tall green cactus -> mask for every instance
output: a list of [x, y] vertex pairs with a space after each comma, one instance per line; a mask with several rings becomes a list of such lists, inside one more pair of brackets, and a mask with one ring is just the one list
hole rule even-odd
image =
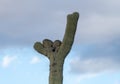
[[62, 84], [63, 82], [63, 67], [64, 61], [67, 55], [70, 51], [73, 43], [74, 42], [74, 38], [77, 26], [77, 24], [79, 17], [79, 13], [75, 12], [73, 14], [69, 14], [67, 17], [67, 22], [65, 34], [62, 42], [58, 40], [57, 40], [53, 42], [51, 40], [47, 39], [43, 40], [42, 44], [41, 42], [36, 42], [34, 45], [34, 49], [38, 52], [46, 56], [50, 61], [50, 69], [49, 80], [49, 84]]

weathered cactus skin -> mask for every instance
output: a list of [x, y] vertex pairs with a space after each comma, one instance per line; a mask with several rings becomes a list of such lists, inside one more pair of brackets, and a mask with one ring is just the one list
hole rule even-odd
[[53, 42], [51, 40], [47, 39], [43, 40], [42, 44], [41, 42], [36, 42], [34, 45], [34, 49], [38, 52], [46, 56], [50, 61], [50, 69], [49, 80], [49, 84], [63, 84], [63, 67], [64, 61], [67, 55], [70, 51], [73, 43], [74, 41], [75, 34], [77, 26], [77, 24], [79, 17], [79, 13], [77, 12], [72, 13], [74, 14], [69, 14], [67, 17], [66, 31], [65, 32], [64, 37], [62, 42], [58, 40], [57, 40]]

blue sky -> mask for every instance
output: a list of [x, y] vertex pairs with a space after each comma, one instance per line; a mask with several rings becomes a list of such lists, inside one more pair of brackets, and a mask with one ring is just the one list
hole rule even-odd
[[62, 0], [58, 1], [54, 0], [51, 1], [47, 0], [0, 0], [0, 47], [0, 84], [48, 84], [49, 68], [49, 60], [45, 57], [34, 50], [33, 46], [36, 41], [41, 41], [46, 38], [53, 40], [53, 41], [57, 39], [62, 40], [65, 30], [66, 22], [66, 18], [67, 14], [72, 13], [76, 11], [80, 13], [80, 16], [78, 24], [74, 43], [71, 51], [67, 57], [65, 61], [64, 68], [64, 79], [63, 83], [66, 84], [120, 84], [120, 45], [120, 10], [119, 12], [120, 6], [120, 1], [118, 0], [79, 0], [65, 0], [67, 1]]

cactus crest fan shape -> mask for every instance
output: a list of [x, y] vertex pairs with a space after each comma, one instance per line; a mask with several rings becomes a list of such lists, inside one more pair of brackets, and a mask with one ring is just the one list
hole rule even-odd
[[62, 43], [60, 40], [55, 40], [53, 43], [52, 41], [48, 39], [44, 39], [42, 43], [40, 42], [36, 42], [34, 45], [34, 49], [41, 54], [42, 54], [48, 58], [50, 62], [50, 67], [49, 80], [49, 84], [63, 84], [63, 69], [64, 61], [67, 55], [70, 51], [73, 43], [74, 41], [75, 34], [77, 26], [77, 24], [79, 17], [79, 13], [77, 12], [72, 13], [74, 14], [68, 14], [67, 16], [67, 20], [66, 29], [63, 40], [62, 39]]

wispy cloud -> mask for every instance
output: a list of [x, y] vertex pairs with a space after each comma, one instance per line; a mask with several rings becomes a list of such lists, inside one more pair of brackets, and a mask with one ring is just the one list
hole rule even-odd
[[16, 56], [10, 56], [6, 55], [8, 56], [4, 56], [2, 62], [2, 67], [6, 68], [9, 67], [12, 62], [16, 60]]
[[31, 59], [30, 64], [36, 64], [40, 62], [40, 59], [36, 56], [35, 56]]

